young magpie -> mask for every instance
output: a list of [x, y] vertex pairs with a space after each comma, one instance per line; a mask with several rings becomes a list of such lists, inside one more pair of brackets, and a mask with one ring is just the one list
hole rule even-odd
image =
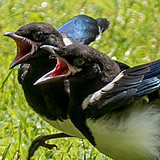
[[[10, 66], [10, 69], [17, 65], [17, 64], [21, 64], [19, 68], [18, 75], [18, 79], [24, 91], [25, 97], [28, 103], [42, 118], [48, 122], [54, 127], [68, 134], [60, 134], [53, 136], [47, 136], [36, 139], [33, 144], [30, 148], [29, 158], [33, 155], [35, 147], [33, 146], [38, 144], [47, 147], [47, 145], [43, 143], [47, 138], [66, 137], [71, 135], [77, 137], [82, 138], [84, 137], [74, 126], [68, 118], [69, 91], [68, 92], [69, 86], [68, 81], [61, 80], [53, 85], [48, 84], [41, 86], [34, 86], [33, 83], [44, 74], [51, 70], [54, 63], [56, 66], [56, 59], [47, 51], [39, 48], [40, 46], [46, 44], [50, 44], [61, 48], [69, 42], [72, 43], [86, 43], [88, 44], [104, 31], [104, 30], [108, 28], [109, 22], [105, 19], [101, 18], [96, 20], [90, 17], [83, 15], [79, 15], [69, 20], [63, 24], [55, 30], [51, 25], [45, 23], [37, 22], [27, 24], [21, 27], [15, 32], [8, 32], [3, 35], [10, 37], [16, 41], [17, 45], [17, 54]], [[48, 145], [48, 149], [53, 146]], [[74, 31], [69, 30], [71, 27]]]
[[46, 45], [41, 47], [56, 55], [58, 63], [54, 69], [39, 79], [35, 84], [38, 84], [50, 82], [54, 82], [60, 78], [64, 77], [69, 79], [70, 87], [70, 94], [69, 117], [73, 123], [81, 132], [99, 151], [116, 160], [160, 160], [160, 111], [159, 94], [158, 94], [160, 86], [160, 60], [138, 66], [121, 71], [118, 65], [107, 56], [98, 51], [97, 50], [85, 45], [72, 44], [63, 48], [57, 48], [53, 46]]

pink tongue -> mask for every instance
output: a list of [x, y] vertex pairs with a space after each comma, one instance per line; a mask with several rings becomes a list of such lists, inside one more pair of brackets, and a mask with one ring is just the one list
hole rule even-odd
[[69, 73], [69, 68], [67, 64], [68, 63], [66, 63], [59, 58], [57, 56], [57, 63], [55, 68], [51, 71], [46, 74], [34, 83], [34, 85], [41, 84], [48, 82], [52, 82], [54, 80], [67, 76]]
[[28, 43], [28, 42], [20, 40], [15, 40], [17, 44], [17, 55], [18, 53], [19, 57], [22, 57], [30, 52], [32, 48], [31, 44]]
[[17, 39], [15, 39], [15, 41], [17, 45], [17, 55], [16, 56], [12, 62], [10, 66], [10, 69], [14, 67], [18, 62], [18, 61], [31, 51], [32, 47], [31, 44], [28, 43], [28, 42]]
[[55, 69], [52, 73], [52, 76], [64, 75], [65, 74], [69, 71], [67, 64], [59, 58], [57, 56], [57, 64]]

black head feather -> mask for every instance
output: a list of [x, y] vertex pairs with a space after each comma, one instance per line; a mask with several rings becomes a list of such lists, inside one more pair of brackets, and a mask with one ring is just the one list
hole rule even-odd
[[33, 41], [38, 42], [43, 45], [44, 44], [49, 44], [60, 47], [64, 46], [61, 34], [54, 28], [53, 29], [52, 25], [46, 23], [40, 22], [32, 22], [34, 23], [30, 23], [23, 26], [18, 29], [15, 33], [20, 36], [25, 37]]
[[48, 45], [42, 46], [42, 48], [47, 50], [51, 52], [56, 56], [58, 57], [58, 62], [56, 66], [53, 70], [46, 74], [38, 80], [35, 84], [40, 84], [57, 80], [58, 79], [63, 77], [67, 77], [71, 82], [71, 84], [74, 83], [78, 86], [78, 83], [82, 85], [83, 84], [87, 85], [88, 84], [94, 84], [94, 88], [93, 88], [89, 91], [93, 91], [97, 89], [97, 90], [105, 84], [109, 83], [110, 82], [120, 73], [120, 69], [116, 62], [112, 60], [106, 55], [93, 48], [86, 45], [75, 44], [71, 44], [73, 45], [66, 46], [63, 48], [58, 49], [52, 46]]
[[54, 28], [49, 24], [40, 22], [34, 22], [25, 25], [21, 27], [15, 32], [8, 32], [3, 35], [10, 37], [15, 40], [15, 41], [17, 45], [17, 54], [10, 67], [11, 68], [12, 68], [18, 64], [25, 63], [32, 63], [32, 59], [34, 59], [43, 56], [48, 56], [49, 54], [49, 52], [45, 51], [42, 49], [40, 49], [40, 46], [47, 44], [49, 44], [58, 47], [62, 47], [64, 46], [63, 39], [60, 33]]
[[78, 75], [78, 79], [81, 80], [86, 78], [87, 79], [91, 79], [95, 77], [96, 76], [102, 77], [106, 83], [108, 80], [108, 82], [112, 80], [120, 71], [120, 69], [118, 65], [106, 55], [95, 49], [86, 45], [75, 44], [71, 44], [73, 45], [66, 46], [59, 52], [60, 56], [61, 56], [67, 60], [70, 64], [78, 68], [81, 68], [82, 70], [82, 71], [74, 75], [74, 77], [72, 76], [70, 76], [74, 78]]

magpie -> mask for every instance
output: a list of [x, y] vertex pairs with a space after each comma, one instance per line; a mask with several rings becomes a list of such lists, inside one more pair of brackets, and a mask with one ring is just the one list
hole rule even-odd
[[51, 82], [53, 83], [64, 77], [69, 79], [70, 89], [69, 117], [73, 123], [90, 142], [93, 145], [102, 153], [116, 160], [160, 160], [160, 102], [159, 98], [160, 78], [160, 60], [158, 60], [121, 71], [118, 65], [106, 55], [93, 48], [86, 45], [73, 44], [62, 48], [58, 48], [47, 44], [41, 47], [57, 56], [58, 65], [52, 70], [40, 78], [34, 85], [43, 84]]
[[[10, 66], [10, 69], [14, 67], [19, 64], [21, 64], [18, 71], [18, 80], [22, 87], [27, 101], [34, 111], [40, 115], [43, 119], [49, 123], [54, 127], [65, 133], [56, 134], [52, 135], [42, 136], [34, 140], [30, 148], [28, 159], [33, 155], [35, 150], [41, 145], [48, 148], [52, 148], [54, 146], [45, 144], [46, 139], [75, 136], [76, 137], [82, 138], [84, 137], [74, 126], [68, 118], [69, 91], [69, 86], [68, 81], [64, 80], [60, 81], [54, 85], [49, 84], [41, 86], [34, 86], [33, 83], [44, 74], [51, 70], [53, 66], [53, 64], [56, 65], [56, 60], [54, 56], [49, 52], [45, 50], [40, 48], [41, 45], [48, 44], [53, 45], [60, 48], [71, 43], [84, 43], [88, 44], [92, 41], [96, 39], [101, 33], [107, 29], [109, 25], [109, 21], [103, 18], [100, 18], [96, 20], [92, 18], [85, 15], [78, 15], [71, 19], [66, 22], [56, 29], [55, 29], [49, 24], [44, 23], [40, 22], [35, 22], [25, 25], [21, 27], [15, 32], [8, 32], [3, 35], [10, 37], [16, 41], [17, 47], [17, 54]], [[72, 28], [74, 30], [69, 30]]]

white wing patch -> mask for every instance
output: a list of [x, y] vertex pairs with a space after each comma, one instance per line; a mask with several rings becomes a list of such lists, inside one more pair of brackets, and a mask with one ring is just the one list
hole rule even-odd
[[97, 36], [95, 40], [100, 40], [101, 38], [102, 31], [100, 27], [101, 26], [98, 26], [99, 30], [99, 34]]
[[115, 83], [116, 82], [121, 79], [124, 75], [124, 73], [122, 73], [126, 70], [124, 70], [118, 74], [112, 81], [101, 89], [94, 93], [87, 96], [87, 99], [86, 97], [82, 103], [82, 108], [83, 110], [86, 109], [89, 103], [92, 103], [100, 99], [104, 93], [110, 90], [114, 87]]
[[71, 40], [69, 38], [65, 37], [64, 39], [63, 37], [63, 41], [66, 47], [67, 46], [73, 44]]
[[124, 72], [123, 70], [122, 72], [117, 75], [112, 81], [101, 89], [94, 93], [90, 99], [90, 103], [93, 103], [94, 101], [99, 100], [104, 93], [105, 92], [109, 91], [110, 90], [114, 87], [115, 83], [116, 82], [121, 79], [124, 75], [123, 71]]

